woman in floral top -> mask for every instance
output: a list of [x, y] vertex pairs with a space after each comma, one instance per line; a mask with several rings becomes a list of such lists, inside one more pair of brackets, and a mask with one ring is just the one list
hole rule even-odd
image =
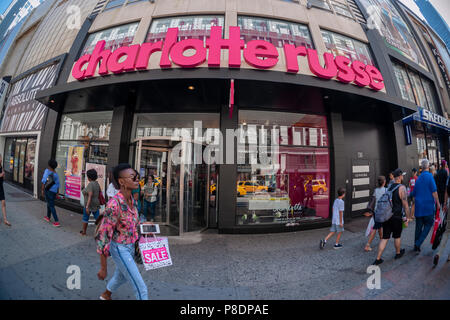
[[99, 298], [103, 300], [111, 300], [111, 294], [127, 281], [132, 285], [135, 293], [138, 300], [148, 300], [148, 291], [145, 283], [134, 260], [134, 244], [138, 240], [139, 216], [137, 210], [137, 204], [132, 195], [132, 190], [138, 187], [138, 182], [136, 173], [129, 164], [120, 164], [114, 168], [113, 174], [116, 187], [120, 187], [120, 191], [113, 197], [109, 201], [96, 237], [97, 243], [97, 251], [100, 255], [101, 268], [97, 275], [100, 280], [104, 280], [107, 275], [107, 257], [111, 255], [116, 265], [116, 269], [114, 274], [108, 283], [105, 291]]

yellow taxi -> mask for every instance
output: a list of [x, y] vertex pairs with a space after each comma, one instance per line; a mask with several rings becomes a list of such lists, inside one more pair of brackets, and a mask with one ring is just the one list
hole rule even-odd
[[[310, 180], [312, 181], [312, 190], [314, 194], [318, 194], [321, 195], [326, 192], [328, 191], [328, 189], [326, 183], [324, 179], [318, 179], [314, 180]], [[307, 191], [307, 186], [309, 181], [307, 181], [304, 186], [305, 188], [306, 193]]]
[[[237, 186], [237, 196], [243, 196], [247, 194], [246, 190], [242, 187], [238, 185]], [[210, 192], [211, 194], [215, 194], [217, 188], [215, 183], [213, 183], [210, 187]]]
[[238, 181], [238, 187], [242, 187], [248, 193], [254, 193], [258, 191], [268, 191], [268, 187], [266, 186], [260, 185], [258, 182], [254, 181]]

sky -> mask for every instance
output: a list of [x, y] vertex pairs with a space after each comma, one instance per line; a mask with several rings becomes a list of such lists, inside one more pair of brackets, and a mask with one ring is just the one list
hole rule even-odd
[[0, 13], [2, 13], [3, 14], [6, 9], [7, 9], [9, 5], [12, 1], [13, 0], [0, 0]]
[[[435, 8], [444, 19], [449, 26], [450, 26], [450, 0], [430, 0], [430, 1]], [[421, 18], [424, 19], [422, 14], [417, 6], [414, 2], [414, 0], [400, 0], [400, 1], [417, 15]]]

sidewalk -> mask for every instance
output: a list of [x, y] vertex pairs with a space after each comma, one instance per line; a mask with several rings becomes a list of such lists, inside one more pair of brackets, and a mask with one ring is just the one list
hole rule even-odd
[[[366, 284], [368, 278], [367, 267], [375, 260], [378, 238], [372, 244], [373, 252], [367, 253], [363, 250], [366, 240], [364, 234], [368, 218], [359, 218], [346, 225], [342, 239], [343, 249], [333, 250], [331, 240], [324, 250], [319, 250], [319, 240], [328, 234], [328, 228], [288, 233], [256, 235], [219, 235], [215, 230], [178, 237], [169, 237], [170, 248], [174, 266], [151, 271], [140, 270], [148, 286], [150, 299], [333, 299], [450, 299], [450, 263], [445, 262], [446, 254], [436, 268], [432, 268], [432, 252], [428, 237], [424, 243], [421, 254], [417, 256], [413, 253], [414, 223], [404, 230], [402, 245], [406, 250], [405, 256], [398, 260], [394, 260], [393, 240], [389, 242], [383, 257], [385, 261], [381, 266], [381, 290], [368, 290]], [[99, 259], [93, 238], [94, 227], [88, 227], [88, 237], [81, 237], [81, 215], [59, 208], [57, 212], [62, 226], [57, 229], [43, 220], [47, 205], [5, 182], [8, 218], [13, 228], [0, 225], [0, 299], [98, 299], [99, 294], [105, 290], [106, 281], [98, 281]], [[66, 272], [69, 265], [78, 265], [81, 270], [81, 290], [68, 290], [66, 283], [69, 276]], [[126, 283], [113, 295], [113, 299], [135, 299], [131, 287]], [[113, 262], [109, 260], [108, 279], [112, 276], [115, 268]], [[446, 249], [447, 254], [450, 249], [450, 244]]]

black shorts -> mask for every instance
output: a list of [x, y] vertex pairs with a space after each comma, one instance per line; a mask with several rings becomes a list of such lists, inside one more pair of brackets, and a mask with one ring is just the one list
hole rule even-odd
[[3, 186], [1, 186], [0, 189], [0, 201], [5, 200], [5, 196]]
[[383, 223], [383, 239], [390, 239], [391, 235], [392, 234], [393, 239], [397, 239], [401, 237], [401, 235], [403, 227], [403, 222], [401, 217], [390, 217], [392, 218]]

